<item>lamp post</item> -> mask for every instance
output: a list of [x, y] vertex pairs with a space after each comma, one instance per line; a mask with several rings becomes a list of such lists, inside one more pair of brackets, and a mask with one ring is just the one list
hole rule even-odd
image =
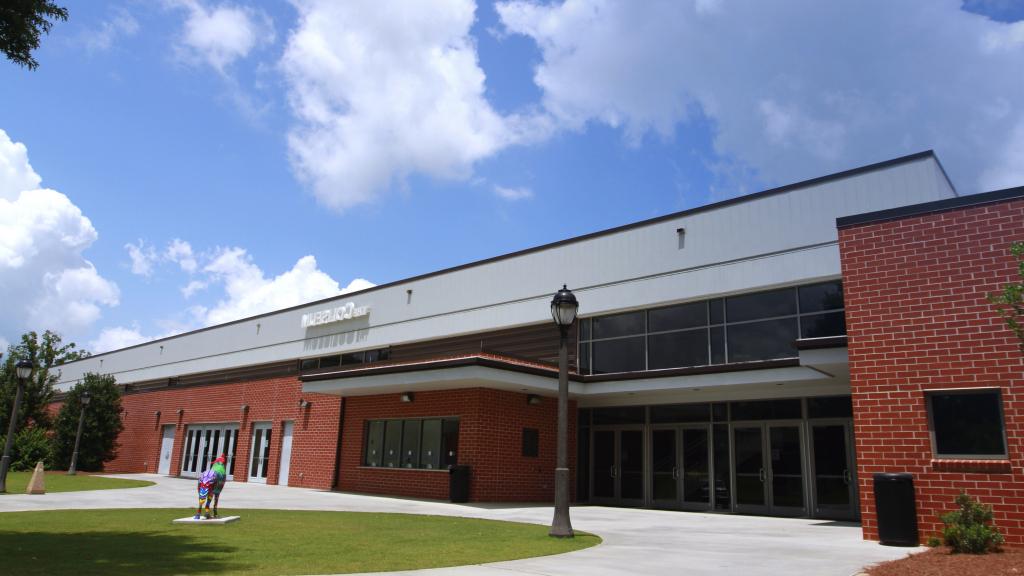
[[552, 316], [560, 331], [558, 404], [557, 411], [557, 447], [555, 477], [555, 504], [554, 515], [549, 535], [554, 537], [569, 538], [574, 536], [569, 513], [569, 472], [567, 455], [568, 431], [568, 333], [576, 318], [578, 300], [564, 284], [562, 289], [555, 294], [551, 302], [551, 310]]
[[10, 454], [13, 443], [16, 425], [17, 416], [23, 393], [24, 381], [30, 377], [34, 367], [31, 361], [26, 359], [22, 359], [16, 363], [15, 367], [16, 371], [17, 381], [16, 393], [4, 448], [2, 459], [0, 459], [0, 493], [6, 492], [6, 479], [10, 464]]
[[80, 396], [80, 400], [81, 408], [74, 449], [70, 466], [67, 475], [75, 475], [76, 471], [79, 448], [80, 441], [83, 429], [85, 410], [91, 399], [88, 390], [83, 390]]

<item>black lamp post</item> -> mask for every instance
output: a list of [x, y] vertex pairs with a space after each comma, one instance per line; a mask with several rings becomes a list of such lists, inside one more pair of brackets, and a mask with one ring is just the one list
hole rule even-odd
[[34, 366], [30, 360], [24, 359], [17, 362], [15, 366], [17, 379], [16, 393], [4, 448], [2, 459], [0, 459], [0, 493], [6, 492], [6, 479], [10, 464], [10, 454], [13, 443], [16, 425], [17, 416], [23, 393], [24, 383], [31, 375]]
[[570, 538], [574, 536], [569, 513], [569, 472], [567, 455], [568, 433], [568, 333], [576, 318], [578, 303], [572, 292], [565, 286], [555, 294], [551, 302], [551, 310], [552, 316], [560, 331], [558, 404], [557, 413], [557, 447], [555, 477], [555, 504], [554, 515], [549, 535], [555, 537]]
[[81, 408], [74, 449], [70, 466], [67, 475], [76, 475], [77, 462], [80, 442], [83, 429], [85, 410], [91, 399], [88, 390], [83, 390], [80, 396], [80, 400]]

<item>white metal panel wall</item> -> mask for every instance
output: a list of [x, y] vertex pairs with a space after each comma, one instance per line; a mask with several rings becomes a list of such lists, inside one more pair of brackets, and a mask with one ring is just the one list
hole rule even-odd
[[[247, 320], [90, 358], [63, 366], [60, 389], [67, 389], [86, 372], [112, 373], [120, 383], [133, 382], [481, 331], [548, 320], [548, 298], [564, 282], [578, 294], [583, 315], [840, 277], [835, 218], [946, 198], [954, 196], [933, 157], [924, 158], [638, 227], [350, 296], [340, 296], [333, 301]], [[372, 308], [367, 317], [305, 329], [299, 324], [302, 314], [349, 302]], [[676, 229], [685, 228], [685, 245], [680, 250]]]

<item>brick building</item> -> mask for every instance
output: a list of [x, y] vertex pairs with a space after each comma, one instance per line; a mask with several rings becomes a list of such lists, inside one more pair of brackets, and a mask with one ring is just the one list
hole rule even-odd
[[107, 469], [195, 477], [220, 453], [227, 454], [233, 480], [426, 498], [447, 498], [449, 465], [469, 466], [471, 501], [550, 501], [553, 497], [558, 334], [549, 314], [550, 295], [566, 283], [580, 300], [579, 320], [570, 332], [570, 463], [575, 501], [607, 505], [862, 520], [866, 538], [878, 537], [870, 482], [873, 471], [914, 473], [923, 537], [935, 530], [935, 516], [962, 487], [994, 505], [1013, 543], [1023, 539], [1021, 352], [983, 297], [1013, 277], [1009, 241], [1024, 239], [1021, 189], [959, 198], [932, 152], [925, 152], [213, 327], [102, 354], [63, 366], [59, 387], [67, 391], [88, 372], [112, 374], [125, 389], [121, 449]]

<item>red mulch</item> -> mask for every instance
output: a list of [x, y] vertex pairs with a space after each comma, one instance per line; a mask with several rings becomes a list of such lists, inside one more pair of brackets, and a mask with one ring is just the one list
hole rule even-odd
[[938, 547], [922, 553], [912, 555], [906, 558], [876, 565], [865, 571], [871, 576], [1024, 576], [1024, 548], [1005, 548], [1001, 551], [982, 555], [960, 554], [951, 554], [948, 547]]

